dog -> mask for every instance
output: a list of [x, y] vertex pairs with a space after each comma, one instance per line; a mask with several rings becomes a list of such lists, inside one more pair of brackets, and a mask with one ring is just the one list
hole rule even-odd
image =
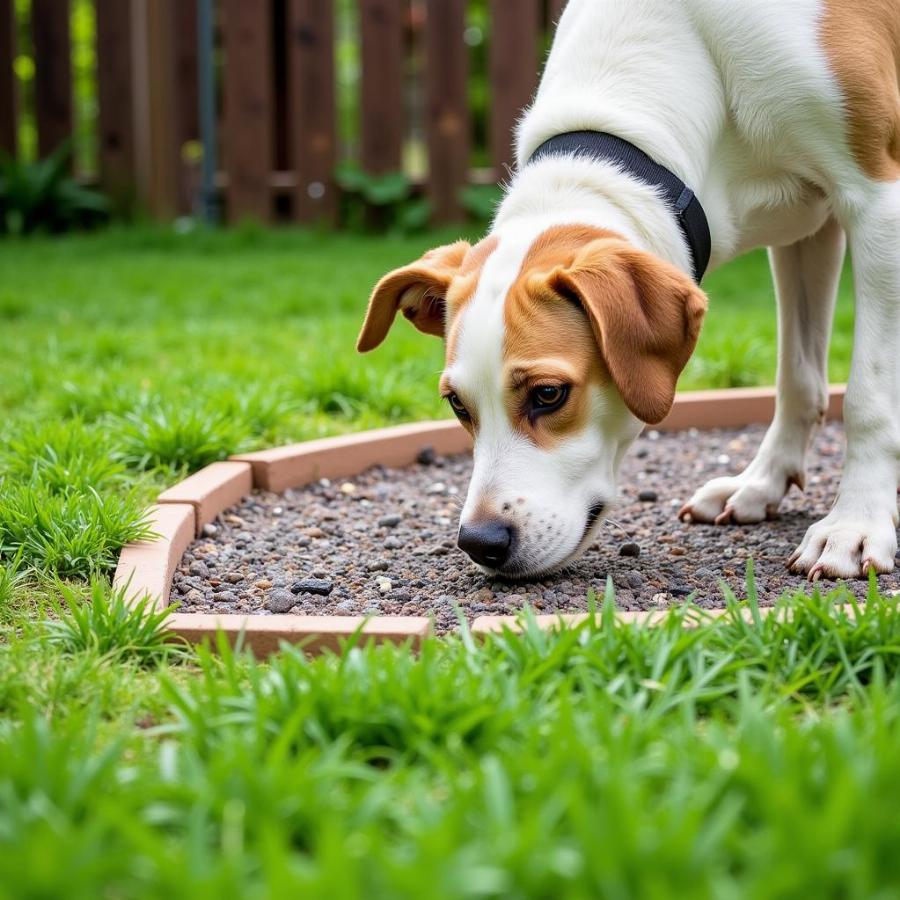
[[571, 0], [563, 13], [536, 97], [517, 125], [515, 168], [488, 235], [473, 247], [464, 241], [435, 249], [377, 282], [357, 344], [362, 353], [380, 345], [399, 311], [420, 331], [444, 338], [447, 353], [439, 390], [474, 440], [474, 470], [460, 520], [458, 544], [485, 571], [511, 577], [537, 576], [566, 566], [586, 550], [616, 498], [616, 473], [624, 454], [645, 425], [661, 422], [673, 403], [677, 379], [694, 350], [708, 304], [699, 282], [706, 271], [756, 247], [769, 247], [779, 321], [776, 413], [752, 463], [739, 475], [714, 479], [697, 490], [679, 513], [684, 522], [757, 523], [772, 515], [791, 486], [803, 487], [807, 449], [827, 406], [827, 354], [837, 287], [848, 239], [854, 258], [856, 316], [851, 371], [844, 404], [847, 450], [840, 489], [830, 513], [809, 528], [787, 565], [810, 578], [850, 578], [892, 571], [897, 545], [900, 433], [900, 0]]

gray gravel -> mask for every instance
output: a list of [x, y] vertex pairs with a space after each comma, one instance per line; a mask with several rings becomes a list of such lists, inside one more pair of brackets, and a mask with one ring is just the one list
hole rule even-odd
[[[465, 495], [471, 464], [469, 456], [443, 458], [424, 451], [418, 463], [402, 471], [377, 467], [347, 481], [322, 482], [280, 495], [257, 492], [220, 516], [188, 549], [175, 574], [171, 598], [186, 612], [282, 613], [340, 615], [433, 615], [438, 632], [456, 628], [458, 611], [470, 621], [478, 616], [515, 613], [527, 603], [541, 613], [584, 611], [588, 589], [602, 593], [608, 575], [615, 581], [618, 605], [627, 609], [661, 608], [680, 601], [693, 592], [700, 606], [722, 606], [722, 581], [741, 595], [747, 557], [754, 557], [761, 603], [771, 603], [787, 589], [808, 587], [804, 579], [789, 575], [784, 564], [809, 525], [828, 511], [838, 484], [844, 442], [840, 425], [830, 424], [819, 435], [808, 472], [806, 493], [791, 491], [777, 520], [751, 526], [686, 525], [676, 520], [677, 509], [708, 478], [737, 471], [752, 458], [764, 428], [671, 434], [644, 433], [622, 466], [620, 504], [597, 543], [575, 566], [540, 581], [512, 583], [484, 577], [455, 545], [459, 499]], [[900, 580], [894, 573], [879, 579], [884, 590], [897, 590]], [[847, 583], [854, 595], [865, 596], [865, 582]]]

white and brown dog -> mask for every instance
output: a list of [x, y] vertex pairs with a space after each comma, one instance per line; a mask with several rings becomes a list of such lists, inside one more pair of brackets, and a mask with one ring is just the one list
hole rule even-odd
[[853, 358], [844, 411], [848, 446], [841, 488], [830, 514], [810, 528], [788, 564], [809, 576], [853, 577], [895, 566], [900, 431], [900, 0], [569, 0], [535, 100], [518, 127], [518, 167], [489, 235], [473, 247], [464, 242], [436, 249], [382, 279], [374, 290], [357, 348], [367, 352], [383, 341], [399, 309], [420, 331], [444, 337], [447, 353], [439, 389], [475, 440], [474, 472], [462, 515], [458, 543], [479, 565], [509, 576], [531, 576], [561, 567], [585, 551], [615, 497], [618, 463], [645, 423], [658, 423], [671, 407], [677, 379], [695, 347], [708, 302], [696, 284], [708, 260], [715, 267], [755, 247], [768, 245], [778, 301], [779, 349], [777, 413], [755, 459], [741, 475], [715, 479], [698, 490], [680, 513], [687, 522], [753, 523], [773, 512], [792, 483], [803, 487], [806, 450], [826, 407], [826, 363], [834, 302], [848, 235], [854, 258], [856, 316]]

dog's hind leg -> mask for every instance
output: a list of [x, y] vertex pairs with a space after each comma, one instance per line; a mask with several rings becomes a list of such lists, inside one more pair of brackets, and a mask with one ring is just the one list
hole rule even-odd
[[776, 288], [779, 320], [776, 414], [754, 459], [740, 475], [713, 479], [696, 492], [679, 512], [681, 519], [722, 524], [759, 522], [775, 513], [783, 497], [793, 483], [803, 488], [805, 476], [805, 458], [815, 427], [823, 420], [827, 403], [827, 356], [834, 306], [846, 245], [843, 229], [834, 219], [829, 219], [817, 233], [789, 246], [770, 249], [770, 261]]
[[845, 217], [854, 260], [856, 315], [851, 371], [844, 405], [847, 451], [840, 488], [833, 509], [823, 520], [810, 527], [790, 562], [793, 569], [813, 577], [860, 577], [872, 568], [877, 572], [892, 571], [897, 547], [897, 491], [900, 456], [900, 181], [879, 185]]

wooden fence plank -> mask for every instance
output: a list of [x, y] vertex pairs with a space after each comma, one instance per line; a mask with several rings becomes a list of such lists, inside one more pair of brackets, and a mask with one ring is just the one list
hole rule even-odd
[[178, 206], [178, 163], [174, 138], [175, 129], [174, 110], [177, 87], [175, 83], [173, 41], [173, 8], [171, 3], [160, 0], [131, 0], [132, 14], [131, 26], [133, 95], [132, 106], [133, 112], [136, 181], [140, 200], [152, 216], [162, 219], [175, 217]]
[[98, 153], [100, 184], [120, 209], [125, 210], [131, 205], [136, 187], [134, 132], [132, 109], [133, 89], [132, 66], [132, 38], [131, 3], [120, 0], [96, 0], [97, 71], [98, 111]]
[[271, 5], [269, 0], [224, 0], [222, 6], [225, 61], [223, 85], [223, 147], [224, 167], [228, 175], [227, 202], [228, 217], [232, 222], [248, 217], [268, 222], [272, 211], [269, 177], [273, 162], [272, 119], [272, 58]]
[[334, 44], [334, 12], [331, 0], [288, 0], [288, 89], [290, 128], [291, 159], [298, 178], [297, 190], [294, 195], [294, 217], [300, 221], [334, 221], [337, 210], [337, 197], [333, 177], [337, 157]]
[[490, 0], [489, 90], [490, 106], [489, 142], [491, 159], [499, 178], [505, 177], [514, 160], [513, 144], [515, 124], [523, 109], [530, 101], [537, 83], [538, 71], [538, 45], [540, 30], [540, 10], [536, 0], [518, 0], [517, 4], [505, 0]]
[[176, 157], [178, 161], [178, 210], [184, 214], [191, 212], [198, 194], [200, 173], [199, 160], [189, 158], [185, 153], [185, 145], [199, 140], [198, 47], [198, 25], [196, 0], [168, 0], [174, 2], [173, 17], [174, 62], [176, 85], [177, 85], [174, 136]]
[[462, 215], [457, 193], [467, 182], [471, 140], [467, 93], [468, 49], [463, 40], [466, 0], [427, 0], [424, 43], [426, 96], [425, 118], [429, 163], [429, 196], [434, 208], [434, 218], [438, 221], [452, 221]]
[[360, 103], [361, 109], [361, 165], [368, 173], [377, 174], [400, 170], [402, 163], [404, 115], [403, 104], [403, 0], [359, 0], [362, 69]]
[[32, 0], [31, 15], [31, 28], [35, 65], [34, 88], [35, 114], [38, 137], [38, 153], [42, 157], [50, 153], [72, 134], [73, 112], [69, 0]]
[[15, 56], [15, 25], [13, 0], [0, 0], [0, 151], [15, 157], [17, 150], [17, 94], [13, 68], [13, 63]]

